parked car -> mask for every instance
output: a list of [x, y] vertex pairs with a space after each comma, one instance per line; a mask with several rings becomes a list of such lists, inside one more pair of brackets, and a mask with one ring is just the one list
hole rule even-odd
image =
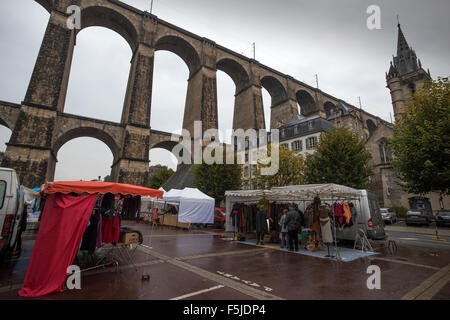
[[433, 217], [431, 213], [427, 211], [414, 209], [415, 210], [411, 210], [407, 211], [406, 215], [405, 220], [406, 225], [417, 224], [421, 224], [430, 225], [431, 222]]
[[381, 213], [383, 221], [388, 223], [391, 224], [395, 223], [397, 221], [397, 217], [396, 213], [387, 208], [380, 208]]
[[439, 210], [436, 216], [436, 225], [439, 226], [445, 226], [445, 225], [449, 226], [450, 224], [450, 210]]
[[214, 226], [221, 228], [224, 228], [226, 220], [226, 210], [227, 209], [223, 208], [216, 207], [214, 211]]
[[1, 257], [14, 247], [20, 235], [20, 230], [22, 226], [22, 219], [26, 219], [26, 214], [24, 214], [24, 191], [22, 186], [20, 185], [19, 178], [15, 170], [1, 167], [0, 170], [0, 228], [1, 232], [0, 237], [0, 260], [3, 258]]

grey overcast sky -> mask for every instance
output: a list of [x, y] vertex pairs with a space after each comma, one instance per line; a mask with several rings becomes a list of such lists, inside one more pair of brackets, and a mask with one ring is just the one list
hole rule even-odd
[[[357, 106], [361, 96], [363, 109], [388, 121], [392, 107], [385, 77], [392, 55], [396, 53], [397, 31], [397, 13], [408, 42], [416, 52], [425, 69], [429, 68], [434, 79], [438, 76], [449, 76], [450, 28], [450, 1], [446, 0], [314, 0], [282, 0], [278, 1], [256, 0], [154, 0], [153, 13], [162, 19], [252, 58], [252, 42], [256, 43], [256, 60], [315, 87], [315, 74], [319, 74], [319, 89]], [[126, 41], [113, 31], [93, 26], [79, 33], [73, 59], [65, 108], [65, 112], [112, 121], [120, 122], [132, 51]], [[19, 103], [23, 100], [50, 14], [32, 0], [2, 0], [0, 6], [0, 100]], [[182, 59], [170, 52], [158, 51], [155, 55], [151, 128], [177, 133], [181, 129], [187, 85], [188, 70]], [[68, 142], [59, 151], [55, 180], [90, 179], [109, 174], [113, 155], [105, 144], [93, 138], [79, 138]], [[232, 127], [235, 85], [225, 72], [217, 71], [219, 118], [219, 129], [223, 131]], [[366, 12], [369, 5], [378, 5], [381, 10], [381, 30], [369, 30], [365, 24], [370, 15]], [[175, 168], [175, 159], [168, 151], [157, 149], [150, 152], [151, 164], [161, 163]], [[151, 0], [125, 0], [124, 2], [142, 10], [149, 10]], [[270, 121], [270, 95], [263, 89], [263, 98], [267, 128]], [[11, 132], [0, 126], [0, 150], [4, 151]]]

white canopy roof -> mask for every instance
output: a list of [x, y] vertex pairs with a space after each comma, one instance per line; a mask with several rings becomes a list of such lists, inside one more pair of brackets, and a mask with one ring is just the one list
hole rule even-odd
[[316, 196], [323, 198], [329, 199], [334, 198], [355, 198], [360, 196], [361, 192], [360, 190], [349, 187], [343, 185], [333, 184], [311, 184], [307, 185], [298, 185], [282, 187], [277, 187], [273, 188], [270, 192], [271, 197], [306, 198], [312, 198]]
[[214, 223], [214, 213], [215, 199], [207, 195], [195, 188], [186, 188], [182, 190], [176, 189], [172, 189], [164, 195], [164, 200], [168, 202], [179, 203], [178, 222], [198, 223]]
[[297, 185], [282, 187], [275, 187], [270, 190], [246, 190], [226, 191], [225, 196], [235, 199], [236, 198], [244, 198], [250, 200], [260, 198], [264, 198], [268, 200], [301, 200], [312, 199], [317, 195], [322, 198], [330, 199], [333, 198], [352, 198], [359, 197], [361, 193], [360, 190], [341, 185], [333, 184], [311, 184], [309, 185]]
[[167, 201], [176, 202], [180, 200], [180, 194], [181, 194], [183, 190], [179, 189], [171, 189], [171, 190], [165, 193], [163, 197], [164, 200]]

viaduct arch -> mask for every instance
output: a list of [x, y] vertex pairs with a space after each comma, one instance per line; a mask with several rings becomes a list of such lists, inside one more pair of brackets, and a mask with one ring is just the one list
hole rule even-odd
[[[324, 103], [329, 100], [333, 105], [338, 105], [339, 99], [218, 44], [213, 41], [190, 32], [117, 0], [34, 0], [50, 12], [49, 20], [24, 100], [20, 105], [0, 101], [3, 122], [13, 131], [1, 165], [16, 169], [25, 185], [32, 186], [39, 185], [53, 178], [57, 151], [66, 141], [81, 136], [90, 136], [101, 140], [106, 143], [113, 153], [112, 181], [142, 185], [146, 183], [149, 161], [149, 149], [157, 143], [168, 148], [171, 144], [161, 142], [170, 140], [170, 134], [150, 129], [154, 53], [158, 50], [168, 50], [178, 55], [188, 65], [189, 75], [183, 122], [183, 128], [193, 133], [194, 121], [201, 121], [203, 130], [218, 128], [216, 71], [221, 70], [228, 74], [236, 84], [233, 129], [266, 129], [261, 89], [265, 88], [271, 96], [271, 129], [287, 123], [298, 113], [298, 103], [304, 116], [317, 113], [325, 115]], [[129, 77], [120, 124], [116, 123], [71, 115], [64, 112], [65, 99], [74, 49], [79, 30], [67, 28], [67, 9], [71, 4], [81, 7], [81, 30], [94, 26], [101, 26], [115, 31], [127, 41], [133, 53], [130, 65]]]

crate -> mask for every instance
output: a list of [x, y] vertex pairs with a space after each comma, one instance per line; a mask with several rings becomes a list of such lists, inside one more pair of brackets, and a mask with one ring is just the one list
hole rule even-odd
[[128, 244], [139, 244], [139, 234], [136, 232], [128, 232], [120, 234], [119, 243]]

